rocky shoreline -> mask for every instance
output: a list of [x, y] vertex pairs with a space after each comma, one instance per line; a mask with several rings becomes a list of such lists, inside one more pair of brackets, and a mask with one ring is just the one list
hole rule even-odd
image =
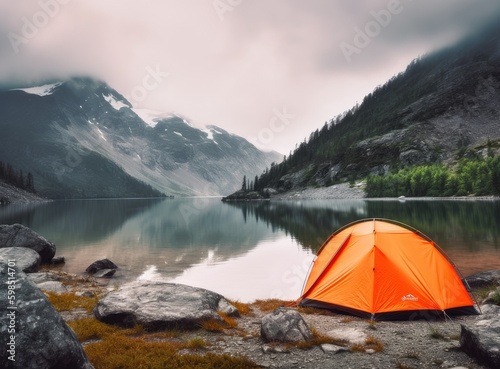
[[[287, 302], [271, 300], [252, 303], [234, 321], [234, 326], [226, 326], [217, 331], [211, 331], [204, 328], [183, 330], [176, 334], [175, 341], [189, 342], [196, 339], [204, 341], [203, 347], [192, 351], [204, 355], [209, 353], [247, 358], [261, 368], [295, 368], [314, 369], [326, 367], [345, 368], [460, 368], [479, 369], [488, 368], [466, 354], [460, 347], [461, 325], [470, 326], [482, 318], [474, 316], [463, 316], [444, 321], [427, 321], [423, 320], [387, 322], [372, 322], [351, 316], [309, 309], [293, 308], [301, 314], [309, 327], [319, 336], [330, 338], [332, 343], [321, 343], [307, 347], [291, 343], [265, 342], [260, 335], [262, 318]], [[67, 293], [82, 296], [98, 296], [100, 301], [113, 292], [106, 289], [105, 281], [48, 270], [41, 279], [39, 275], [32, 275], [41, 281], [56, 280], [65, 286]], [[84, 319], [96, 319], [94, 313], [80, 308], [60, 311], [63, 318], [68, 324]], [[95, 342], [95, 338], [81, 341], [83, 346]], [[144, 332], [141, 334], [146, 338], [152, 334]], [[172, 341], [172, 337], [158, 340]]]
[[42, 202], [51, 201], [35, 194], [23, 190], [8, 184], [0, 181], [0, 206], [5, 205], [38, 203]]
[[409, 198], [403, 196], [399, 198], [367, 198], [364, 188], [364, 183], [360, 182], [353, 185], [347, 182], [333, 185], [327, 187], [309, 188], [296, 189], [281, 193], [269, 190], [269, 195], [266, 197], [260, 195], [254, 191], [238, 191], [228, 196], [223, 198], [223, 201], [256, 201], [269, 200], [273, 201], [282, 200], [352, 200], [358, 199], [369, 200], [384, 200], [415, 201], [441, 200], [464, 201], [472, 201], [476, 200], [487, 201], [493, 201], [500, 200], [499, 196], [474, 196], [452, 197], [415, 197]]
[[[139, 365], [133, 360], [139, 360], [144, 368], [161, 368], [176, 362], [175, 368], [218, 368], [222, 366], [234, 368], [294, 368], [313, 369], [330, 367], [341, 368], [411, 368], [481, 369], [498, 367], [500, 339], [500, 271], [485, 272], [466, 279], [478, 292], [484, 314], [477, 316], [461, 316], [443, 320], [372, 321], [319, 309], [295, 307], [288, 301], [266, 300], [246, 304], [227, 300], [221, 295], [202, 289], [159, 281], [138, 281], [118, 287], [108, 287], [109, 278], [97, 278], [94, 270], [80, 276], [59, 271], [47, 262], [55, 256], [55, 246], [25, 227], [16, 225], [0, 228], [0, 243], [11, 242], [5, 249], [22, 249], [22, 242], [34, 244], [45, 262], [41, 272], [36, 272], [40, 260], [33, 261], [35, 267], [26, 264], [27, 274], [18, 269], [23, 257], [16, 254], [15, 270], [9, 255], [0, 260], [0, 275], [12, 282], [17, 308], [15, 317], [2, 316], [1, 334], [2, 342], [9, 337], [6, 330], [12, 325], [16, 331], [11, 346], [25, 369], [38, 368], [39, 362], [52, 361], [45, 368], [58, 368], [57, 360], [63, 360], [73, 369], [135, 368]], [[1, 283], [0, 290], [2, 309], [7, 310], [9, 283]], [[291, 320], [286, 320], [275, 328], [263, 328], [275, 318], [281, 319], [287, 312], [293, 312]], [[110, 263], [101, 263], [100, 267], [109, 268]], [[294, 330], [297, 325], [302, 337]], [[2, 351], [0, 359], [7, 359]], [[14, 233], [20, 237], [10, 237]]]
[[[291, 342], [266, 342], [261, 335], [262, 318], [290, 302], [275, 300], [268, 300], [245, 304], [230, 301], [240, 313], [223, 315], [230, 324], [224, 322], [211, 328], [202, 324], [184, 328], [165, 326], [158, 330], [140, 330], [133, 338], [148, 341], [171, 343], [200, 342], [199, 347], [179, 350], [178, 355], [193, 354], [204, 356], [210, 354], [249, 359], [244, 368], [294, 368], [313, 369], [330, 367], [341, 368], [457, 368], [480, 369], [491, 367], [480, 363], [465, 353], [460, 344], [462, 326], [473, 327], [486, 316], [465, 316], [455, 317], [451, 320], [420, 320], [371, 322], [357, 317], [308, 308], [284, 307], [299, 312], [316, 337], [310, 345]], [[98, 308], [86, 309], [81, 306], [66, 307], [58, 300], [65, 297], [85, 299], [100, 307], [100, 313], [108, 308], [100, 302], [112, 297], [122, 308], [125, 298], [121, 288], [107, 288], [108, 278], [96, 278], [89, 276], [80, 276], [58, 271], [49, 266], [44, 266], [42, 272], [27, 274], [28, 278], [44, 291], [69, 326], [75, 329], [83, 347], [91, 346], [106, 338], [97, 334], [82, 338], [79, 326], [82, 322], [90, 327], [96, 322]], [[481, 288], [492, 281], [481, 277], [475, 280]], [[146, 314], [162, 314], [153, 307]], [[139, 301], [151, 300], [152, 296], [143, 295]], [[139, 289], [128, 295], [138, 296]], [[492, 278], [496, 278], [500, 272], [496, 271]], [[144, 281], [144, 292], [149, 282]], [[498, 322], [499, 310], [494, 317]], [[125, 331], [130, 326], [117, 329]]]
[[299, 190], [291, 191], [284, 193], [276, 193], [271, 196], [271, 200], [290, 200], [297, 199], [301, 200], [318, 199], [363, 199], [366, 195], [364, 190], [361, 184], [351, 186], [349, 183], [341, 183], [327, 187], [313, 188], [307, 188]]

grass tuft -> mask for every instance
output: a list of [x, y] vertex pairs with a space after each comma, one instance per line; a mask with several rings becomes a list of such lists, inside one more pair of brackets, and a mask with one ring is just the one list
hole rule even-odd
[[225, 321], [223, 321], [216, 319], [206, 319], [208, 320], [204, 320], [201, 324], [201, 328], [206, 331], [216, 333], [220, 333], [224, 331], [225, 328], [226, 330], [226, 325]]
[[210, 319], [204, 320], [199, 327], [209, 332], [217, 333], [221, 333], [226, 329], [233, 329], [237, 328], [237, 323], [235, 318], [231, 317], [224, 313], [218, 313], [222, 320], [218, 319]]
[[312, 335], [312, 339], [308, 341], [304, 342], [292, 343], [287, 344], [287, 348], [294, 347], [305, 350], [312, 348], [315, 346], [323, 344], [332, 344], [343, 347], [347, 345], [349, 341], [328, 336], [320, 333], [315, 329], [311, 328]]
[[292, 301], [288, 301], [276, 299], [269, 299], [265, 300], [257, 300], [252, 303], [252, 305], [260, 309], [261, 311], [266, 312], [271, 312], [275, 310], [280, 307], [283, 307], [291, 303], [292, 303]]
[[372, 336], [368, 336], [365, 340], [364, 344], [354, 344], [350, 346], [351, 351], [356, 352], [365, 352], [366, 350], [371, 349], [375, 351], [376, 352], [381, 352], [384, 350], [384, 346], [382, 342], [377, 338]]
[[238, 324], [235, 318], [228, 315], [224, 313], [220, 312], [217, 313], [222, 317], [226, 325], [226, 328], [230, 329], [234, 329], [237, 328]]
[[252, 312], [250, 304], [244, 303], [237, 301], [235, 301], [229, 300], [229, 304], [230, 302], [238, 311], [241, 315], [243, 315], [248, 316], [253, 315]]
[[498, 305], [500, 305], [500, 291], [496, 290], [489, 298], [493, 304]]
[[377, 330], [377, 322], [376, 322], [372, 320], [371, 319], [368, 323], [368, 329], [373, 330]]
[[415, 369], [414, 367], [405, 363], [401, 362], [398, 361], [396, 364], [396, 368], [399, 369]]
[[440, 332], [436, 329], [431, 327], [431, 330], [430, 337], [434, 339], [445, 339], [445, 338], [444, 334]]
[[57, 311], [68, 311], [80, 308], [85, 309], [89, 313], [91, 312], [98, 301], [98, 297], [96, 296], [91, 297], [83, 296], [78, 296], [73, 292], [57, 294], [56, 292], [47, 291], [43, 293], [45, 293], [51, 303]]
[[188, 340], [184, 345], [185, 348], [191, 350], [204, 349], [208, 347], [209, 345], [209, 343], [207, 341], [200, 337], [199, 337]]
[[92, 317], [90, 318], [84, 318], [70, 321], [67, 323], [73, 330], [80, 341], [86, 341], [94, 339], [103, 339], [112, 335], [131, 336], [137, 336], [142, 334], [146, 331], [143, 326], [137, 325], [132, 328], [126, 329], [122, 329], [117, 326], [104, 323]]
[[407, 352], [404, 356], [405, 358], [414, 359], [418, 359], [416, 360], [420, 359], [420, 353], [415, 351], [411, 351]]
[[93, 339], [101, 339], [112, 334], [116, 333], [119, 329], [118, 327], [106, 324], [101, 322], [94, 318], [84, 318], [76, 320], [70, 321], [67, 323], [73, 330], [77, 336], [80, 341], [87, 341]]
[[312, 314], [326, 316], [332, 316], [337, 315], [331, 311], [327, 309], [321, 309], [313, 307], [298, 307], [297, 311], [300, 313], [305, 314]]
[[491, 292], [496, 291], [496, 288], [497, 286], [493, 284], [482, 288], [478, 290], [475, 293], [475, 297], [476, 295], [479, 301], [480, 302], [481, 302], [485, 300]]
[[353, 352], [365, 352], [365, 350], [366, 350], [364, 345], [359, 343], [355, 343], [357, 344], [353, 344], [350, 346], [350, 350]]

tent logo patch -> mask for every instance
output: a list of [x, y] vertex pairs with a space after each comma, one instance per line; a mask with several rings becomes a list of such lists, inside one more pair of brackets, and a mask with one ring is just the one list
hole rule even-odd
[[418, 301], [418, 297], [413, 296], [415, 295], [409, 294], [404, 296], [400, 299], [403, 301]]

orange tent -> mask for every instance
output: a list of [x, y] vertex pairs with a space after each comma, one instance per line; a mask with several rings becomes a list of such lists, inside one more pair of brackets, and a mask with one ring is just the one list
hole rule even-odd
[[320, 248], [306, 280], [302, 295], [298, 301], [301, 306], [309, 306], [337, 310], [372, 319], [404, 319], [449, 314], [477, 314], [474, 303], [454, 265], [444, 252], [430, 239], [420, 232], [406, 225], [386, 219], [365, 219], [350, 224], [338, 230], [329, 237]]

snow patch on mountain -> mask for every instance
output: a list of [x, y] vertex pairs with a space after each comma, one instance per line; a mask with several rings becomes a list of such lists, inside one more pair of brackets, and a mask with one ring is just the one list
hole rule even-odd
[[13, 89], [14, 90], [18, 90], [23, 91], [27, 93], [36, 95], [41, 96], [46, 96], [50, 95], [54, 92], [56, 88], [62, 85], [62, 81], [57, 83], [49, 84], [45, 84], [45, 85], [27, 88], [23, 88]]
[[132, 111], [138, 116], [148, 125], [152, 127], [155, 127], [160, 120], [163, 119], [171, 117], [171, 115], [165, 116], [165, 113], [162, 112], [149, 109], [146, 109], [132, 108]]
[[120, 110], [120, 109], [125, 107], [125, 108], [129, 107], [128, 105], [121, 101], [119, 101], [112, 95], [106, 95], [102, 94], [103, 98], [116, 110]]
[[214, 140], [213, 132], [209, 129], [205, 129], [207, 128], [203, 129], [202, 128], [202, 132], [206, 133], [207, 135], [207, 139], [215, 141]]
[[218, 145], [217, 141], [215, 140], [214, 133], [219, 134], [221, 134], [222, 133], [218, 131], [212, 126], [208, 127], [205, 127], [201, 129], [202, 132], [207, 134], [207, 139], [212, 141], [216, 144]]

